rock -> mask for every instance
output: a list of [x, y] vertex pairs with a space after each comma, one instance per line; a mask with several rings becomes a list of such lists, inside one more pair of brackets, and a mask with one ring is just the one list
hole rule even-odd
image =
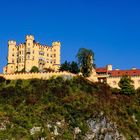
[[79, 134], [81, 131], [79, 127], [75, 127], [74, 132], [75, 134]]
[[37, 132], [41, 131], [41, 127], [32, 127], [34, 128], [30, 129], [30, 134], [33, 135]]
[[113, 140], [111, 135], [108, 134], [108, 132], [105, 136], [104, 140]]
[[58, 131], [57, 126], [54, 126], [54, 134], [55, 136], [59, 135]]

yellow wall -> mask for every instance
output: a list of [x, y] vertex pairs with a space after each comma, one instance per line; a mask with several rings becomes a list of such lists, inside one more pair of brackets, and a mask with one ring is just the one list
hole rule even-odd
[[10, 80], [25, 79], [35, 79], [33, 78], [41, 79], [45, 79], [46, 80], [54, 76], [54, 77], [57, 76], [61, 76], [69, 79], [70, 78], [74, 77], [75, 76], [77, 75], [71, 73], [65, 72], [49, 72], [47, 73], [24, 73], [10, 74], [4, 74], [2, 75], [5, 79]]
[[[121, 78], [122, 77], [109, 77], [107, 78], [107, 82], [111, 87], [115, 88], [119, 88], [118, 84]], [[134, 86], [136, 90], [139, 86], [140, 88], [140, 76], [131, 76], [131, 78], [134, 82]]]

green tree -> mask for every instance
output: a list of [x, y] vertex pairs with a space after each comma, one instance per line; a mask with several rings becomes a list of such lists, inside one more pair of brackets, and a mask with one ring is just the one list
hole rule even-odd
[[31, 72], [39, 72], [39, 71], [38, 67], [35, 66], [34, 65], [30, 71]]
[[70, 72], [75, 74], [79, 73], [80, 70], [79, 69], [77, 62], [73, 61], [72, 61], [70, 65]]
[[77, 62], [74, 61], [70, 62], [65, 61], [63, 64], [62, 63], [59, 70], [62, 71], [66, 71], [76, 74], [79, 72], [79, 68]]
[[94, 52], [91, 50], [84, 48], [80, 48], [77, 54], [78, 63], [80, 67], [80, 71], [81, 71], [84, 77], [89, 77], [91, 75], [93, 66], [95, 66], [94, 61]]
[[59, 70], [62, 71], [70, 71], [70, 62], [65, 61], [63, 64], [62, 63]]
[[125, 75], [126, 76], [123, 76], [119, 82], [119, 84], [118, 84], [121, 90], [120, 91], [121, 93], [126, 95], [130, 95], [135, 93], [135, 91], [133, 83], [134, 83], [132, 79], [131, 81], [131, 78], [129, 76]]

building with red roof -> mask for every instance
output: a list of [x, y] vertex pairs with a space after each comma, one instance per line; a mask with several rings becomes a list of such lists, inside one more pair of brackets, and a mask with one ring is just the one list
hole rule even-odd
[[104, 82], [108, 83], [111, 87], [118, 88], [118, 84], [122, 76], [127, 75], [131, 77], [131, 78], [134, 82], [134, 84], [135, 88], [136, 88], [140, 87], [140, 69], [133, 68], [128, 70], [123, 70], [117, 69], [113, 70], [112, 67], [112, 65], [107, 65], [106, 67], [96, 68], [97, 78], [98, 76], [98, 81], [103, 82]]

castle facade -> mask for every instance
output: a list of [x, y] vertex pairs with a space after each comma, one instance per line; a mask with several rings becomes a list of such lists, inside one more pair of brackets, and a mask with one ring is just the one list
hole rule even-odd
[[34, 36], [30, 35], [28, 35], [27, 34], [25, 43], [20, 43], [22, 44], [17, 45], [15, 40], [14, 42], [13, 40], [8, 41], [8, 51], [7, 64], [3, 69], [3, 73], [6, 74], [13, 74], [13, 73], [22, 71], [29, 72], [32, 68], [34, 66], [38, 67], [39, 71], [42, 71], [49, 68], [50, 69], [54, 69], [52, 70], [56, 71], [59, 69], [60, 63], [60, 46], [61, 46], [60, 42], [54, 42], [53, 41], [52, 46], [42, 45], [39, 43], [35, 41]]

